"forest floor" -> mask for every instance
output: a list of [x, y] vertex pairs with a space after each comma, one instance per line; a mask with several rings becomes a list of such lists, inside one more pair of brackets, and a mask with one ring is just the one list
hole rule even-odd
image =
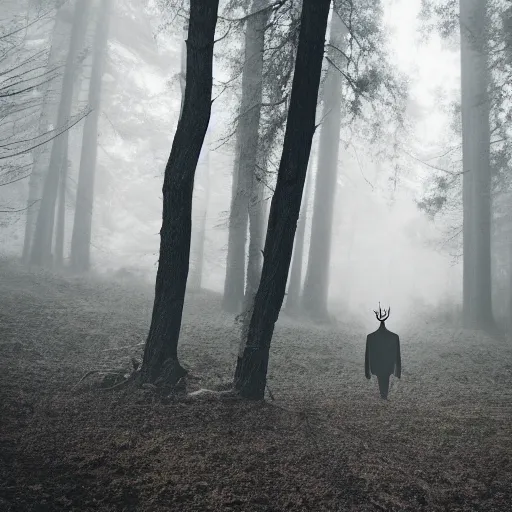
[[[303, 325], [285, 318], [279, 322], [274, 335], [268, 385], [275, 400], [268, 398], [265, 403], [248, 403], [240, 400], [196, 399], [161, 400], [149, 389], [102, 390], [98, 386], [102, 375], [93, 373], [79, 383], [87, 371], [128, 367], [132, 356], [140, 358], [151, 315], [153, 287], [100, 278], [90, 281], [43, 272], [29, 273], [16, 264], [0, 260], [0, 510], [7, 511], [329, 511], [510, 511], [512, 496], [512, 344], [473, 332], [447, 328], [424, 322], [401, 333], [403, 368], [401, 381], [394, 381], [388, 402], [380, 400], [375, 381], [366, 382], [363, 371], [365, 333], [351, 327], [326, 328]], [[220, 313], [219, 297], [211, 292], [188, 295], [180, 344], [182, 362], [198, 380], [191, 380], [194, 389], [226, 383], [233, 373], [239, 336], [232, 317]]]

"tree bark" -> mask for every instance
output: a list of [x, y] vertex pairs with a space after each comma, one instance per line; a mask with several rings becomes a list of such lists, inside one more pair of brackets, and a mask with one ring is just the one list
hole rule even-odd
[[98, 125], [100, 114], [102, 81], [108, 46], [109, 23], [111, 12], [112, 0], [103, 0], [97, 15], [97, 25], [95, 33], [91, 74], [89, 83], [88, 102], [91, 111], [85, 120], [82, 137], [82, 145], [76, 199], [76, 204], [71, 243], [70, 264], [72, 271], [82, 273], [89, 271], [90, 267], [90, 249], [92, 230], [92, 220], [94, 200], [94, 184], [97, 161], [97, 149]]
[[301, 24], [290, 103], [283, 148], [276, 186], [271, 205], [264, 251], [264, 261], [261, 278], [248, 331], [247, 343], [243, 355], [240, 374], [240, 395], [249, 399], [264, 399], [270, 345], [275, 324], [278, 318], [285, 292], [293, 245], [315, 125], [315, 117], [325, 39], [330, 0], [304, 0], [302, 5]]
[[141, 370], [141, 380], [166, 387], [173, 386], [185, 372], [179, 364], [177, 351], [189, 265], [191, 233], [191, 219], [194, 176], [211, 114], [213, 46], [219, 0], [191, 0], [187, 48], [187, 77], [182, 115], [179, 120], [170, 155], [165, 171], [163, 187], [163, 214], [159, 262], [157, 271], [153, 312]]
[[288, 282], [288, 290], [286, 302], [286, 310], [292, 314], [296, 313], [300, 305], [302, 282], [302, 275], [304, 248], [304, 244], [308, 206], [311, 186], [312, 186], [312, 158], [310, 157], [305, 189], [300, 212], [294, 244], [292, 264]]
[[461, 62], [461, 103], [463, 155], [463, 314], [465, 326], [492, 329], [494, 325], [492, 310], [491, 283], [491, 252], [490, 248], [491, 212], [490, 132], [490, 103], [488, 91], [489, 76], [485, 44], [486, 40], [486, 2], [479, 0], [465, 0], [460, 2]]
[[[245, 59], [242, 78], [242, 96], [238, 122], [237, 139], [237, 150], [239, 154], [235, 161], [233, 192], [230, 215], [223, 309], [228, 312], [237, 313], [243, 308], [245, 277], [245, 250], [247, 239], [248, 217], [253, 194], [254, 174], [256, 170], [258, 142], [258, 131], [260, 118], [262, 97], [262, 75], [265, 28], [269, 14], [268, 10], [261, 10], [268, 4], [267, 0], [253, 0], [251, 11], [259, 13], [248, 17], [245, 38]], [[255, 255], [254, 249], [249, 248], [249, 256], [251, 268], [248, 272], [247, 279], [249, 286], [254, 287], [254, 279], [259, 279], [261, 262], [259, 255]], [[259, 213], [254, 212], [253, 221], [258, 222]], [[260, 228], [256, 227], [254, 233]]]
[[[319, 143], [318, 162], [313, 211], [307, 270], [304, 285], [302, 304], [305, 310], [311, 317], [321, 321], [328, 320], [328, 309], [327, 304], [328, 296], [334, 202], [336, 197], [339, 145], [339, 137], [341, 124], [342, 84], [342, 78], [340, 72], [329, 62], [324, 86], [323, 117]], [[339, 51], [334, 48], [344, 49], [344, 39], [347, 34], [346, 28], [337, 14], [333, 11], [329, 42], [335, 48], [330, 47], [327, 53], [330, 62], [339, 62]]]
[[[55, 209], [61, 164], [66, 149], [67, 137], [64, 133], [53, 139], [48, 172], [44, 184], [35, 230], [30, 262], [36, 265], [52, 265], [52, 244], [55, 215]], [[62, 86], [62, 90], [57, 117], [57, 129], [62, 129], [70, 118], [73, 95], [73, 89], [78, 53], [82, 47], [85, 36], [90, 5], [89, 0], [77, 0], [74, 13], [72, 30], [69, 49], [66, 60]]]
[[[188, 281], [188, 289], [197, 291], [201, 289], [204, 258], [204, 250], [206, 231], [207, 208], [209, 197], [209, 172], [210, 160], [209, 133], [211, 129], [212, 119], [210, 119], [210, 124], [206, 134], [199, 159], [194, 186], [194, 193], [192, 215], [193, 213], [191, 247], [191, 269]], [[182, 43], [181, 64], [182, 69], [180, 74], [182, 94], [182, 109], [186, 79], [186, 46], [185, 44], [187, 27], [184, 27], [184, 35]]]

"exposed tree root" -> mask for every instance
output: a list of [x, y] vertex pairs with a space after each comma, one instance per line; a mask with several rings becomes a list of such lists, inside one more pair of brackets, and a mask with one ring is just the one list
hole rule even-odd
[[127, 371], [126, 369], [117, 369], [119, 370], [114, 369], [110, 370], [100, 369], [96, 369], [94, 370], [90, 370], [83, 375], [77, 383], [73, 386], [73, 390], [77, 388], [81, 382], [82, 382], [89, 376], [97, 373], [101, 374], [110, 375], [124, 375], [128, 372]]
[[159, 377], [153, 382], [163, 393], [167, 394], [181, 390], [179, 389], [185, 385], [184, 377], [188, 375], [188, 370], [182, 367], [177, 359], [173, 359], [169, 358], [163, 363]]
[[214, 400], [224, 400], [239, 399], [241, 398], [238, 392], [233, 389], [229, 390], [219, 391], [203, 388], [198, 390], [187, 394], [185, 398], [188, 400], [205, 400], [209, 401]]
[[123, 381], [119, 382], [112, 386], [108, 387], [102, 387], [102, 390], [107, 391], [116, 389], [120, 389], [124, 387], [130, 383], [131, 382], [135, 381], [138, 376], [138, 372], [136, 370], [132, 372], [130, 376]]
[[76, 389], [81, 382], [82, 382], [88, 377], [94, 374], [104, 374], [104, 379], [102, 383], [103, 385], [107, 376], [122, 378], [123, 380], [110, 386], [99, 386], [104, 390], [111, 390], [120, 388], [132, 381], [138, 376], [138, 369], [140, 364], [134, 357], [131, 359], [132, 369], [121, 368], [119, 369], [97, 369], [91, 370], [85, 373], [72, 389]]

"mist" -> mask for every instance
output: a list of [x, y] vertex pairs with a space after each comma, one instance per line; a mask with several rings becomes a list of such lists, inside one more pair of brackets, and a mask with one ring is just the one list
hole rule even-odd
[[502, 0], [1, 0], [0, 5], [0, 412], [0, 510], [238, 510], [242, 511], [321, 510], [507, 510], [512, 500], [512, 445], [510, 441], [512, 362], [511, 132], [512, 8]]

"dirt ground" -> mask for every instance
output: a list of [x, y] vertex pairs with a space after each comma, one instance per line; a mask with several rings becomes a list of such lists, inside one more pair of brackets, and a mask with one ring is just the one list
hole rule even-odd
[[[402, 380], [394, 382], [388, 403], [379, 400], [376, 383], [365, 381], [363, 367], [365, 333], [351, 327], [326, 328], [305, 326], [284, 318], [275, 330], [268, 385], [274, 398], [262, 403], [212, 399], [162, 400], [150, 389], [103, 390], [97, 386], [104, 374], [92, 374], [76, 385], [89, 370], [109, 370], [129, 366], [130, 357], [140, 358], [152, 308], [152, 287], [98, 278], [93, 281], [59, 277], [44, 272], [30, 273], [13, 263], [0, 260], [0, 511], [379, 511], [508, 511], [512, 509], [512, 344], [472, 332], [445, 328], [424, 322], [401, 334], [403, 367]], [[181, 345], [182, 362], [198, 380], [192, 380], [190, 390], [226, 383], [232, 375], [236, 357], [238, 334], [232, 318], [221, 313], [218, 295], [204, 292], [187, 297]]]

